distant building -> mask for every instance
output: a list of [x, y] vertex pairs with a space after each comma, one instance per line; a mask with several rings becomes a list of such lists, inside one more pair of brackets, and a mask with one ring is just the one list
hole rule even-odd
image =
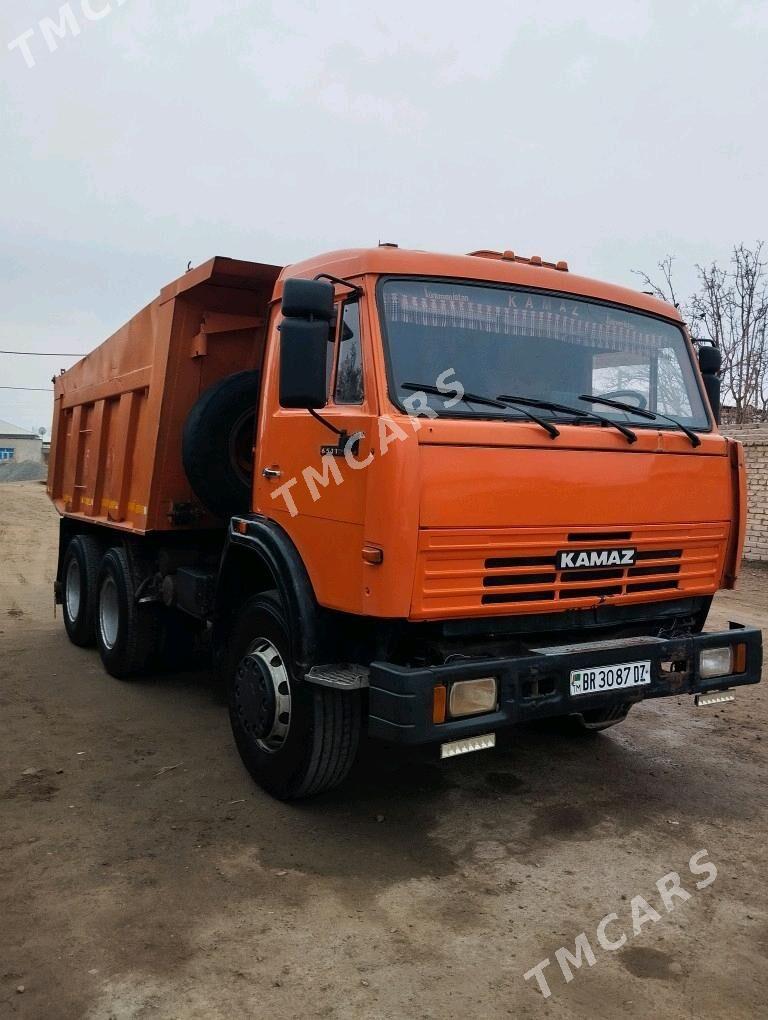
[[17, 462], [28, 461], [42, 463], [42, 437], [34, 433], [0, 419], [0, 463], [11, 461]]

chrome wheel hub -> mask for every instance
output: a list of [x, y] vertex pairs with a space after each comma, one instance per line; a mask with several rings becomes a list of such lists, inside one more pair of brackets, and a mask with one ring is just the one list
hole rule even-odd
[[118, 638], [119, 620], [119, 604], [117, 586], [112, 576], [106, 576], [102, 583], [99, 598], [98, 617], [100, 636], [103, 644], [109, 651], [113, 648]]
[[262, 638], [255, 641], [238, 666], [235, 679], [235, 708], [243, 727], [262, 750], [272, 753], [280, 749], [284, 744], [289, 732], [291, 715], [291, 695], [287, 667], [280, 652], [269, 640]]
[[68, 619], [71, 623], [75, 623], [79, 614], [80, 610], [82, 595], [82, 584], [81, 573], [78, 561], [73, 556], [70, 560], [67, 569], [65, 579], [65, 606]]

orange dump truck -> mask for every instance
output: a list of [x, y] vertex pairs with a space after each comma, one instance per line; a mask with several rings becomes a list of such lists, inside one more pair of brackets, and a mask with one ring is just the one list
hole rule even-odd
[[760, 631], [735, 624], [719, 634], [703, 630], [714, 592], [735, 585], [745, 528], [746, 494], [742, 448], [717, 432], [719, 351], [705, 344], [694, 346], [676, 308], [652, 297], [571, 274], [566, 264], [486, 251], [455, 257], [386, 247], [331, 253], [285, 268], [216, 257], [168, 286], [128, 324], [57, 380], [48, 489], [62, 517], [56, 592], [69, 638], [79, 646], [96, 642], [107, 672], [124, 679], [206, 645], [226, 686], [235, 741], [245, 764], [262, 787], [284, 799], [310, 795], [339, 783], [352, 765], [361, 734], [391, 742], [435, 744], [443, 757], [494, 746], [498, 731], [518, 722], [558, 718], [586, 732], [615, 725], [642, 699], [692, 694], [699, 705], [731, 699], [724, 691], [761, 679]]

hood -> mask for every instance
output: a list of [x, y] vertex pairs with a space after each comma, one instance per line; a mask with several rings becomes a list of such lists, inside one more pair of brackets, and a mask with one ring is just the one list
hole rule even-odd
[[720, 585], [731, 528], [734, 492], [726, 441], [715, 435], [696, 450], [684, 449], [675, 435], [676, 450], [655, 447], [652, 435], [628, 447], [609, 449], [558, 447], [463, 446], [424, 442], [420, 445], [421, 491], [417, 566], [410, 617], [415, 619], [460, 618], [482, 615], [544, 613], [712, 594]]

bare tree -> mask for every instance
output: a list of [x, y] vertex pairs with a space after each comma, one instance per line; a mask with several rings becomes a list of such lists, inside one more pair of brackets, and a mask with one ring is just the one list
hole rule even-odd
[[661, 275], [661, 282], [657, 282], [646, 273], [639, 270], [631, 270], [640, 277], [648, 293], [679, 308], [680, 304], [675, 291], [673, 279], [673, 267], [675, 256], [667, 255], [657, 264], [657, 268]]
[[714, 261], [708, 266], [696, 265], [700, 289], [682, 305], [678, 302], [673, 283], [673, 256], [668, 256], [657, 265], [662, 278], [659, 283], [643, 272], [638, 272], [645, 286], [657, 296], [678, 306], [690, 324], [692, 334], [703, 333], [720, 348], [723, 360], [722, 374], [724, 405], [731, 404], [735, 423], [765, 419], [768, 414], [768, 261], [764, 257], [765, 243], [759, 240], [752, 249], [741, 243], [734, 248], [729, 263], [724, 268]]
[[714, 262], [708, 267], [697, 266], [701, 288], [691, 301], [691, 320], [702, 326], [721, 349], [723, 358], [722, 374], [725, 398], [733, 402], [736, 422], [741, 423], [754, 418], [764, 418], [768, 406], [768, 263], [762, 257], [765, 242], [758, 242], [752, 250], [741, 244], [734, 248], [729, 266], [723, 269]]

